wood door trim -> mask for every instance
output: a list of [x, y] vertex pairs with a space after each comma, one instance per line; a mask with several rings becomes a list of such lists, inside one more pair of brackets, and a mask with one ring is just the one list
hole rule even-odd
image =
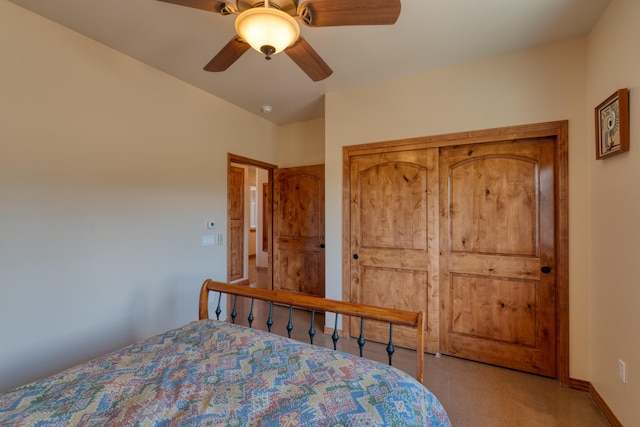
[[561, 136], [563, 126], [568, 127], [568, 121], [565, 120], [496, 128], [419, 137], [368, 143], [343, 147], [343, 152], [355, 152], [359, 155], [386, 151], [390, 148], [399, 147], [405, 150], [450, 146], [490, 142], [496, 142], [557, 136]]
[[233, 163], [244, 164], [246, 165], [258, 167], [262, 169], [268, 170], [272, 170], [277, 168], [279, 166], [272, 164], [268, 163], [246, 157], [237, 155], [228, 152], [228, 164]]
[[[268, 184], [269, 188], [268, 201], [265, 211], [269, 213], [271, 219], [267, 224], [267, 230], [268, 262], [267, 275], [269, 282], [269, 288], [273, 287], [273, 269], [272, 265], [273, 259], [273, 217], [272, 213], [273, 205], [273, 186], [274, 170], [278, 167], [275, 165], [246, 157], [237, 155], [231, 153], [227, 153], [227, 204], [228, 202], [228, 190], [231, 184], [231, 177], [230, 172], [232, 163], [254, 166], [268, 171]], [[231, 255], [229, 238], [227, 238], [226, 248], [227, 256], [227, 282], [230, 281], [229, 273], [231, 269]], [[231, 231], [231, 225], [229, 220], [227, 220], [226, 235], [230, 237]], [[227, 216], [228, 214], [228, 205], [227, 207]]]
[[[350, 281], [350, 232], [351, 227], [350, 214], [350, 180], [351, 158], [356, 155], [380, 153], [388, 151], [409, 150], [439, 147], [546, 137], [555, 137], [555, 186], [555, 222], [557, 226], [555, 235], [556, 281], [556, 378], [561, 385], [569, 387], [569, 274], [568, 263], [569, 259], [568, 232], [569, 228], [568, 203], [568, 121], [564, 120], [481, 130], [470, 131], [439, 135], [370, 143], [343, 147], [343, 181], [342, 222], [343, 235], [342, 248], [342, 300], [349, 301], [351, 296]], [[343, 330], [348, 336], [350, 332], [348, 319], [343, 319]]]
[[557, 353], [556, 358], [557, 379], [563, 386], [568, 387], [570, 383], [569, 360], [569, 237], [569, 209], [568, 187], [569, 183], [568, 168], [568, 121], [558, 122], [555, 151], [556, 161], [556, 192], [555, 196], [556, 218], [556, 254], [557, 258], [556, 271], [556, 317], [557, 321], [556, 336]]

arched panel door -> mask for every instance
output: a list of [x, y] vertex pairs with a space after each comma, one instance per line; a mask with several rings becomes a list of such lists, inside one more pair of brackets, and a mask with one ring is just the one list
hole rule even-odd
[[440, 154], [441, 189], [440, 194], [441, 213], [440, 224], [441, 273], [440, 294], [442, 306], [441, 329], [442, 353], [550, 376], [556, 375], [554, 220], [554, 139], [534, 139], [524, 141], [481, 144], [442, 148]]
[[324, 164], [308, 166], [276, 169], [274, 184], [274, 289], [301, 293], [325, 297], [325, 248], [324, 193]]
[[[402, 150], [356, 155], [351, 158], [350, 175], [350, 277], [351, 301], [370, 305], [436, 314], [428, 317], [425, 341], [428, 351], [437, 351], [437, 289], [434, 285], [438, 267], [437, 208], [438, 181], [437, 170], [437, 149]], [[371, 322], [365, 325], [365, 339], [386, 343], [390, 339], [388, 326]], [[415, 333], [399, 326], [394, 328], [393, 344], [415, 349]], [[351, 318], [351, 334], [357, 335], [360, 328], [359, 319]], [[429, 333], [435, 328], [436, 335]]]

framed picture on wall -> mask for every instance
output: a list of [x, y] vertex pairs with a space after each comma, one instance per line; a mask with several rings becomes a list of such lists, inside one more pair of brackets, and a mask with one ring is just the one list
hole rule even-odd
[[595, 108], [596, 146], [596, 159], [601, 159], [613, 156], [629, 150], [629, 104], [628, 89], [624, 88], [617, 91]]

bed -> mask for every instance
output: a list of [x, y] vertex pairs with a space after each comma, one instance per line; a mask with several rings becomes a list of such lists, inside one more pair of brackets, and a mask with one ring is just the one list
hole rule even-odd
[[[207, 280], [202, 287], [199, 320], [150, 338], [43, 379], [14, 389], [0, 395], [0, 426], [104, 426], [152, 425], [157, 426], [204, 426], [221, 425], [244, 426], [338, 426], [403, 425], [450, 426], [446, 412], [438, 400], [416, 378], [382, 363], [297, 341], [258, 329], [207, 318], [208, 294], [216, 289], [244, 293], [250, 288], [224, 284]], [[261, 296], [284, 297], [266, 290]], [[325, 303], [329, 300], [311, 299], [312, 303]]]

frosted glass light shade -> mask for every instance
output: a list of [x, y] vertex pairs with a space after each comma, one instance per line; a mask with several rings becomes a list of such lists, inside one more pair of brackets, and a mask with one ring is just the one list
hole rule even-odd
[[299, 38], [300, 31], [298, 23], [289, 15], [281, 10], [265, 7], [258, 7], [244, 11], [236, 18], [235, 25], [238, 35], [252, 47], [256, 50], [265, 53], [262, 46], [270, 46], [276, 50], [272, 53], [278, 53], [290, 46]]

